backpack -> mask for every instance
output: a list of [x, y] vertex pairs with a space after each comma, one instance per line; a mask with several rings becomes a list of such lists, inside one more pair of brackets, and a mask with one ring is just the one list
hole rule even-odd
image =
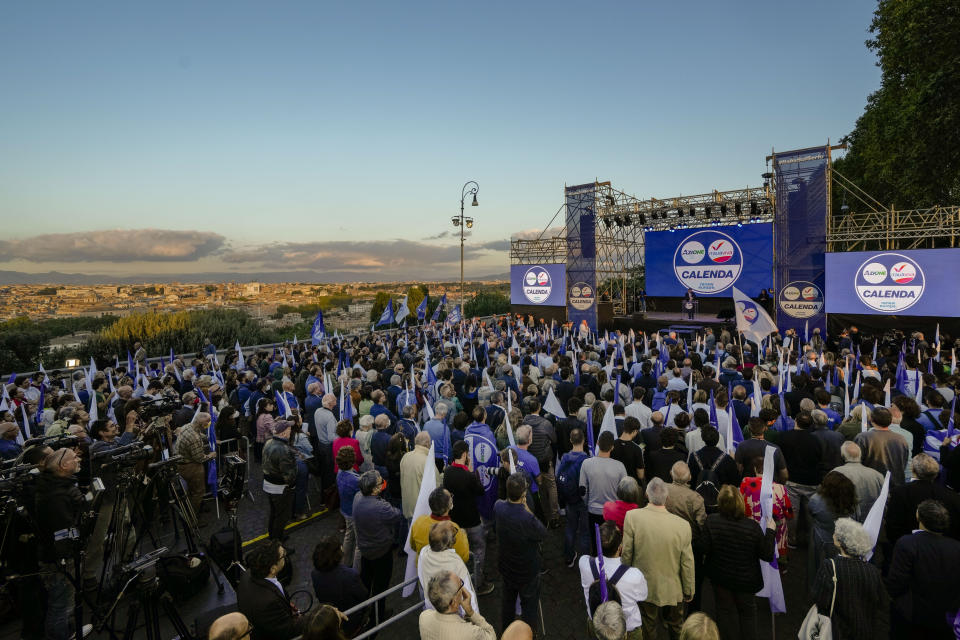
[[707, 513], [715, 513], [718, 508], [718, 500], [720, 483], [717, 472], [719, 465], [728, 454], [722, 454], [716, 459], [712, 466], [708, 468], [704, 466], [697, 452], [694, 452], [694, 457], [700, 466], [700, 470], [694, 490], [703, 498], [705, 509]]
[[560, 501], [564, 504], [575, 504], [582, 499], [579, 488], [579, 472], [583, 462], [587, 458], [584, 456], [567, 456], [565, 455], [561, 462], [556, 474], [556, 479], [557, 493]]
[[160, 558], [157, 565], [159, 579], [162, 586], [175, 600], [180, 601], [187, 599], [198, 593], [208, 582], [211, 572], [209, 559], [202, 554], [183, 555], [177, 554], [167, 554]]
[[[594, 580], [588, 588], [589, 612], [591, 618], [601, 603], [599, 573], [597, 565], [596, 558], [590, 556], [589, 563]], [[625, 564], [621, 564], [617, 569], [612, 576], [606, 578], [607, 601], [614, 601], [621, 605], [621, 600], [619, 592], [616, 585], [630, 567]]]
[[657, 388], [654, 393], [652, 398], [651, 407], [652, 411], [657, 411], [663, 407], [666, 403], [667, 390]]

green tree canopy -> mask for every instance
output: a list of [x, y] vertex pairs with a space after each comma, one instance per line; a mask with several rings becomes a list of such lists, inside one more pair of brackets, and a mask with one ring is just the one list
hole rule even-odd
[[463, 317], [468, 318], [507, 313], [510, 311], [510, 302], [509, 298], [501, 293], [493, 291], [481, 291], [471, 300], [465, 303]]
[[[954, 0], [880, 0], [870, 26], [873, 37], [865, 44], [877, 53], [882, 75], [881, 87], [868, 98], [867, 104], [853, 131], [844, 140], [850, 145], [848, 154], [834, 163], [837, 170], [886, 205], [903, 209], [960, 203], [960, 43], [960, 8]], [[835, 196], [842, 197], [841, 189], [835, 189]]]

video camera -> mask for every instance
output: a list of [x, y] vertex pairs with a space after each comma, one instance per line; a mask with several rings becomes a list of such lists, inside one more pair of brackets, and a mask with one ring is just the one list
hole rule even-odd
[[171, 415], [183, 406], [181, 401], [166, 397], [162, 397], [148, 401], [144, 401], [141, 405], [141, 415], [144, 419], [149, 420], [153, 418]]
[[55, 450], [63, 448], [72, 448], [78, 446], [80, 440], [77, 436], [64, 433], [55, 435], [37, 437], [29, 439], [24, 442], [23, 449], [25, 450], [33, 446], [49, 447]]
[[91, 458], [91, 463], [94, 469], [102, 469], [105, 467], [111, 467], [132, 466], [143, 460], [148, 460], [153, 458], [153, 448], [149, 445], [142, 441], [136, 441], [129, 444], [96, 452]]
[[0, 471], [0, 495], [11, 495], [15, 497], [20, 496], [24, 486], [34, 481], [37, 475], [33, 472], [37, 467], [37, 465], [31, 464], [6, 464]]

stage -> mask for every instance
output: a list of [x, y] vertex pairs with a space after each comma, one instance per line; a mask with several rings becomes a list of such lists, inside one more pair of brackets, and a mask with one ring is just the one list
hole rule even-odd
[[634, 314], [630, 316], [613, 316], [609, 327], [600, 327], [606, 329], [627, 331], [632, 328], [636, 331], [652, 332], [676, 330], [680, 335], [702, 333], [709, 326], [716, 334], [725, 326], [732, 330], [734, 326], [733, 318], [726, 320], [718, 318], [716, 314], [702, 313], [696, 313], [691, 321], [688, 316], [678, 312], [649, 312], [645, 314]]

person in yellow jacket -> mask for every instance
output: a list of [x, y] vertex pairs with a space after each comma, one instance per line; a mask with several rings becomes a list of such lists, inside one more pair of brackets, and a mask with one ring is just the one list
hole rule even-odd
[[[435, 523], [450, 520], [449, 514], [453, 506], [452, 496], [448, 490], [439, 487], [430, 494], [428, 503], [431, 510], [431, 514], [421, 516], [412, 522], [410, 536], [410, 542], [414, 552], [418, 555], [422, 548], [428, 545], [430, 530]], [[457, 527], [454, 549], [465, 564], [469, 564], [469, 545], [466, 530]]]

